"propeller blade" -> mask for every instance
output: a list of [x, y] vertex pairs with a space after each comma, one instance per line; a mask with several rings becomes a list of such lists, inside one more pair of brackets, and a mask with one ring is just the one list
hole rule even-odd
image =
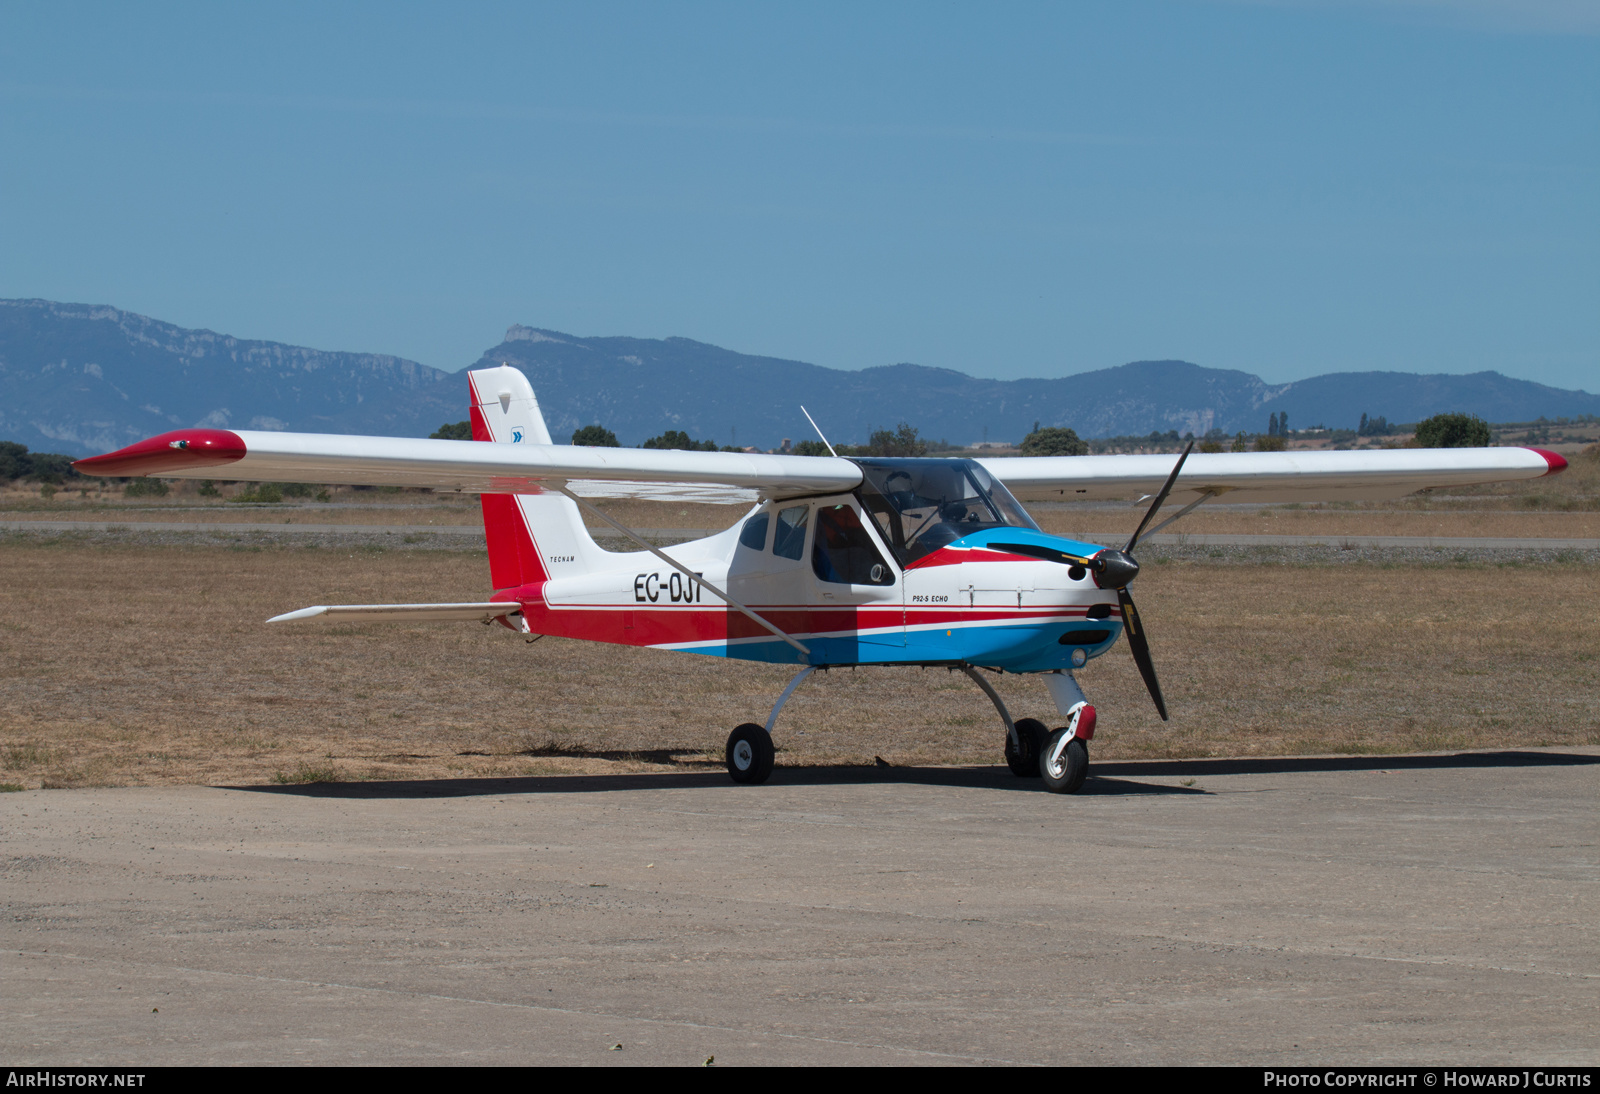
[[1137, 609], [1125, 585], [1117, 590], [1126, 635], [1130, 649], [1149, 692], [1163, 721], [1169, 720], [1167, 711], [1153, 664], [1148, 644]]
[[1104, 569], [1096, 559], [1075, 555], [1052, 548], [1031, 544], [1024, 544], [993, 542], [988, 545], [992, 549], [1072, 566], [1080, 566], [1097, 570]]
[[1183, 466], [1195, 443], [1192, 439], [1184, 450], [1164, 485], [1125, 547], [1123, 552], [1131, 552], [1137, 544], [1144, 531], [1165, 501], [1173, 487]]

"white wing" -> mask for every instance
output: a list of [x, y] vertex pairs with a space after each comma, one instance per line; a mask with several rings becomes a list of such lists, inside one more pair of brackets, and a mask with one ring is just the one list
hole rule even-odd
[[752, 489], [769, 498], [848, 491], [861, 482], [861, 471], [846, 459], [735, 453], [720, 453], [270, 432], [185, 429], [158, 436], [113, 453], [77, 461], [75, 466], [85, 474], [258, 481], [410, 486], [480, 493], [534, 493], [572, 481], [711, 484]]
[[[73, 465], [86, 474], [423, 487], [479, 493], [529, 493], [576, 484], [575, 492], [593, 496], [608, 492], [605, 484], [634, 484], [621, 492], [682, 492], [697, 486], [748, 490], [772, 499], [849, 491], [862, 482], [861, 470], [846, 458], [584, 447], [553, 444], [531, 386], [520, 371], [506, 366], [467, 373], [475, 435], [491, 438], [491, 442], [199, 429], [178, 430]], [[1533, 448], [1198, 454], [1189, 458], [1173, 494], [1178, 501], [1208, 493], [1245, 501], [1390, 498], [1425, 488], [1534, 477], [1564, 468], [1562, 457]], [[1171, 471], [1174, 455], [989, 459], [978, 461], [1022, 500], [1105, 499], [1156, 493]]]
[[[1207, 492], [1224, 501], [1261, 502], [1337, 500], [1376, 500], [1400, 497], [1424, 489], [1540, 477], [1566, 468], [1566, 461], [1557, 454], [1529, 447], [1460, 449], [1408, 449], [1351, 451], [1191, 454], [1168, 501], [1185, 502]], [[1176, 463], [1177, 455], [1104, 455], [1100, 456], [986, 459], [978, 461], [1022, 501], [1100, 500], [1138, 497], [1158, 492]]]

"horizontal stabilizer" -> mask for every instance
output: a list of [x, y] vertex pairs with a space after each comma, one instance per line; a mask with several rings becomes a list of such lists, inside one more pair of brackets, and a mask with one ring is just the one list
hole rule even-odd
[[476, 621], [487, 623], [498, 617], [520, 611], [519, 604], [504, 602], [475, 602], [469, 603], [341, 605], [322, 605], [309, 607], [270, 618], [269, 623], [301, 620], [326, 616], [346, 620], [409, 622]]

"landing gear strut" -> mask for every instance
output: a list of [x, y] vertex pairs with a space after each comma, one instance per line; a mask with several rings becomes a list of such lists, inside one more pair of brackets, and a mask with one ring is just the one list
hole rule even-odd
[[771, 732], [779, 713], [798, 686], [815, 670], [817, 666], [807, 666], [794, 677], [782, 693], [773, 708], [764, 727], [754, 723], [745, 723], [735, 728], [728, 738], [725, 755], [729, 775], [736, 782], [754, 784], [765, 782], [771, 774], [775, 760], [775, 748], [772, 741]]

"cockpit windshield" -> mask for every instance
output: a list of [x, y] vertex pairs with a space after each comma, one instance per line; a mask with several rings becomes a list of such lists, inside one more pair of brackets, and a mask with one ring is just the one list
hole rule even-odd
[[960, 537], [985, 528], [1007, 526], [1039, 529], [1014, 497], [976, 461], [965, 459], [923, 459], [865, 458], [852, 461], [862, 468], [864, 480], [859, 492], [864, 508], [874, 517], [883, 536], [903, 566]]

